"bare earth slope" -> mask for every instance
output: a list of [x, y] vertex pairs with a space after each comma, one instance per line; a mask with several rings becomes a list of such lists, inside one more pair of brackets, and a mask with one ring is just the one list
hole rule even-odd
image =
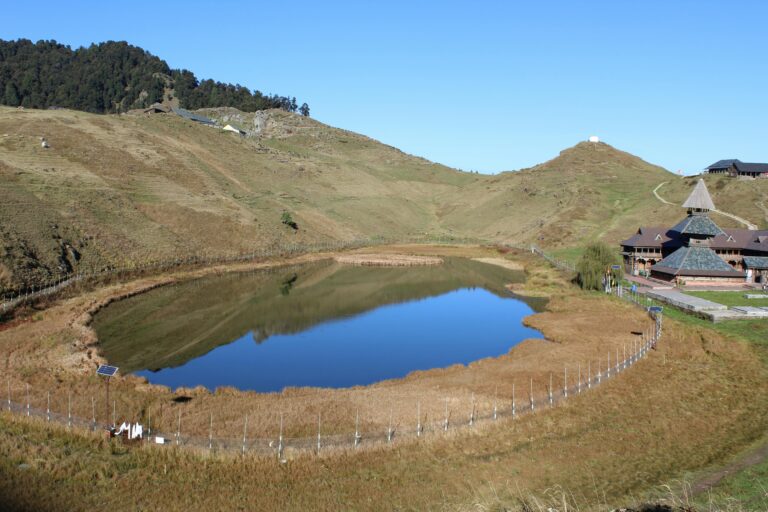
[[[278, 244], [383, 236], [395, 238], [429, 235], [481, 238], [511, 243], [538, 243], [549, 248], [570, 247], [598, 238], [614, 243], [631, 235], [638, 226], [671, 224], [684, 214], [680, 207], [660, 203], [651, 193], [663, 181], [665, 198], [679, 204], [693, 183], [606, 144], [580, 143], [547, 162], [530, 169], [490, 176], [465, 173], [415, 157], [366, 137], [278, 110], [247, 114], [231, 109], [205, 109], [204, 114], [247, 130], [247, 138], [169, 115], [141, 116], [105, 116], [65, 110], [46, 111], [0, 108], [0, 289], [38, 283], [67, 271], [133, 263], [191, 253], [232, 253]], [[718, 206], [763, 225], [768, 211], [768, 182], [745, 183], [722, 178], [709, 186]], [[299, 226], [298, 232], [279, 221], [286, 210]], [[722, 226], [736, 225], [735, 221], [722, 217]], [[46, 137], [51, 147], [42, 149], [40, 137]]]

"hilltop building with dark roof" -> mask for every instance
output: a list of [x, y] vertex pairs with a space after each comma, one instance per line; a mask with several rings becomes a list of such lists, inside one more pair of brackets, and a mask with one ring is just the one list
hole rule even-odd
[[737, 177], [768, 178], [768, 163], [746, 163], [736, 159], [726, 159], [714, 163], [705, 169], [708, 174], [726, 174], [730, 176]]
[[722, 229], [710, 218], [708, 212], [716, 209], [703, 180], [699, 180], [691, 194], [682, 206], [688, 209], [688, 215], [671, 228], [655, 227], [640, 227], [636, 234], [621, 243], [625, 271], [634, 275], [649, 275], [654, 278], [670, 282], [694, 284], [728, 284], [748, 282], [768, 283], [768, 230], [753, 230], [733, 228]]

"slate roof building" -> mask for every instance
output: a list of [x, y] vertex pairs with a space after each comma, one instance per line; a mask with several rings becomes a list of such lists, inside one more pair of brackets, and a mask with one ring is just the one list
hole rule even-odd
[[198, 122], [202, 124], [211, 126], [215, 126], [215, 121], [207, 117], [194, 113], [182, 108], [178, 108], [172, 107], [171, 110], [173, 113], [183, 118]]
[[768, 178], [768, 163], [746, 163], [736, 159], [726, 159], [714, 163], [705, 169], [710, 174], [726, 174], [730, 176], [737, 177]]
[[687, 216], [671, 228], [655, 227], [640, 227], [636, 234], [621, 243], [625, 271], [637, 275], [649, 275], [654, 278], [678, 283], [683, 282], [690, 284], [729, 284], [743, 282], [768, 283], [768, 229], [763, 231], [732, 228], [721, 229], [709, 216], [709, 211], [714, 210], [715, 206], [703, 180], [699, 181], [683, 205], [688, 211]]

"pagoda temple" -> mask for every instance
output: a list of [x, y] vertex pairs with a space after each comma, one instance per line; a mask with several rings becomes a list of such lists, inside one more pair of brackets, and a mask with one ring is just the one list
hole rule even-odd
[[687, 216], [671, 228], [641, 227], [635, 235], [621, 243], [625, 271], [634, 275], [643, 275], [660, 280], [684, 284], [699, 284], [704, 285], [731, 284], [749, 282], [768, 283], [768, 229], [764, 231], [733, 228], [721, 229], [708, 215], [715, 207], [704, 181], [700, 179], [691, 194], [682, 206], [687, 209]]

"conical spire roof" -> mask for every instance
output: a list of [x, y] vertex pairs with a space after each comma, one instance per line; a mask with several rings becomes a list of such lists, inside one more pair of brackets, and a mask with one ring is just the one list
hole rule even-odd
[[694, 189], [688, 198], [683, 204], [683, 207], [696, 210], [714, 210], [716, 209], [703, 179], [700, 178]]

